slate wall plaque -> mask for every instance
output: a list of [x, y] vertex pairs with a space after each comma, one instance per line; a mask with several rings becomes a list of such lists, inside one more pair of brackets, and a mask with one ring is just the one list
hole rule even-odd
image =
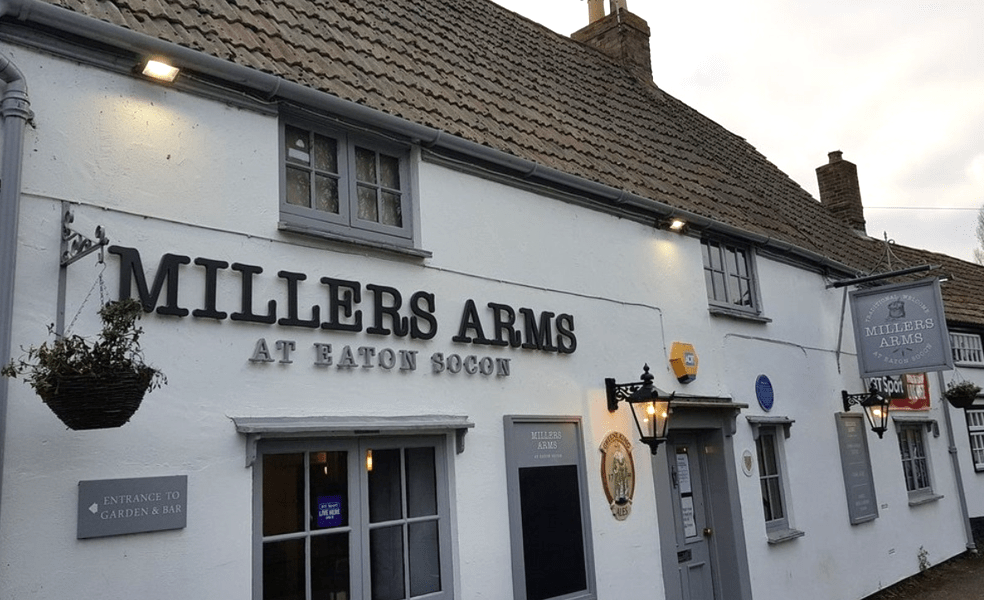
[[872, 520], [878, 517], [878, 508], [866, 435], [865, 423], [861, 414], [840, 413], [835, 415], [836, 419], [840, 453], [850, 519], [852, 525]]
[[175, 476], [85, 481], [79, 482], [77, 539], [81, 539], [185, 528], [187, 512], [187, 475]]

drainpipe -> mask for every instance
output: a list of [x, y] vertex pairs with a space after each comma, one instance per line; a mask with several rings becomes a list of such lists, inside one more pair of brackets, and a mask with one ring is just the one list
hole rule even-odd
[[[961, 472], [950, 413], [950, 407], [946, 400], [941, 400], [947, 434], [948, 452], [950, 456], [958, 492], [958, 497], [967, 541], [966, 546], [969, 551], [976, 553], [977, 550], [972, 531], [964, 484]], [[942, 371], [937, 371], [939, 390], [946, 390], [946, 383]]]
[[[0, 126], [2, 130], [2, 157], [0, 161], [0, 365], [6, 365], [11, 359], [11, 333], [13, 318], [16, 259], [24, 132], [28, 122], [32, 117], [25, 79], [20, 70], [4, 55], [0, 53], [0, 79], [5, 85], [0, 104]], [[3, 470], [9, 383], [9, 378], [0, 377], [0, 501], [2, 501]]]

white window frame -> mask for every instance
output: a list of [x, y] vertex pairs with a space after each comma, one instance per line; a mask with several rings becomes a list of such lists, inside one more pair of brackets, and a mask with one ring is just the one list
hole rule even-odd
[[[337, 126], [327, 125], [316, 120], [291, 113], [282, 116], [279, 127], [280, 221], [279, 226], [283, 230], [314, 235], [340, 241], [374, 246], [426, 256], [430, 254], [416, 249], [416, 238], [420, 236], [416, 225], [417, 213], [411, 146], [361, 132], [356, 133]], [[401, 225], [395, 226], [358, 218], [358, 190], [361, 185], [356, 176], [356, 147], [399, 160], [399, 190], [400, 202]], [[311, 207], [300, 206], [287, 202], [288, 167], [329, 176], [337, 181], [338, 189], [339, 212], [335, 213]], [[288, 126], [312, 134], [332, 139], [337, 142], [338, 173], [332, 174], [289, 162], [286, 144]]]
[[[750, 415], [745, 418], [751, 426], [756, 447], [755, 452], [755, 467], [758, 473], [759, 489], [763, 503], [763, 517], [769, 544], [777, 544], [804, 536], [806, 534], [792, 526], [791, 505], [784, 442], [790, 437], [790, 428], [795, 421], [786, 417], [760, 416]], [[763, 446], [771, 443], [774, 456], [775, 473], [763, 473]], [[783, 514], [770, 520], [768, 514], [769, 498], [773, 493], [777, 495]], [[767, 484], [770, 480], [775, 483], [771, 490]]]
[[968, 433], [972, 459], [974, 466], [975, 472], [984, 472], [984, 406], [976, 405], [965, 410], [965, 415]]
[[980, 335], [976, 334], [956, 332], [950, 331], [950, 341], [954, 363], [964, 366], [971, 366], [984, 367], [984, 348], [982, 344]]
[[[709, 237], [701, 239], [702, 264], [708, 301], [712, 313], [735, 316], [760, 318], [762, 312], [754, 250], [750, 246], [724, 238]], [[739, 302], [733, 296], [733, 281], [739, 282], [739, 290], [742, 283], [748, 289], [740, 296], [747, 297], [747, 304]], [[741, 257], [744, 268], [744, 273], [739, 265], [732, 265], [728, 257]], [[720, 263], [720, 269], [714, 264], [713, 257], [716, 253]]]

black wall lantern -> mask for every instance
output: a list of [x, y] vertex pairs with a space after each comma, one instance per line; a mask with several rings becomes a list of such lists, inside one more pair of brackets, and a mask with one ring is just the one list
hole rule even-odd
[[672, 396], [661, 392], [652, 383], [654, 378], [649, 372], [649, 368], [647, 364], [639, 382], [619, 384], [612, 378], [605, 378], [608, 406], [609, 412], [616, 412], [619, 401], [627, 401], [631, 406], [641, 442], [649, 446], [653, 455], [657, 454], [657, 447], [665, 441]]
[[860, 405], [864, 410], [872, 430], [881, 439], [887, 429], [888, 417], [888, 409], [891, 401], [889, 397], [880, 393], [872, 383], [867, 393], [857, 394], [848, 394], [846, 390], [842, 392], [844, 411], [849, 413], [851, 405]]

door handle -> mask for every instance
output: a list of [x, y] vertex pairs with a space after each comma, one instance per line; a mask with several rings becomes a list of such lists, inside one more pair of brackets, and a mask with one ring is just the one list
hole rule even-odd
[[712, 528], [704, 528], [703, 531], [703, 536], [708, 538], [712, 536], [713, 532]]

